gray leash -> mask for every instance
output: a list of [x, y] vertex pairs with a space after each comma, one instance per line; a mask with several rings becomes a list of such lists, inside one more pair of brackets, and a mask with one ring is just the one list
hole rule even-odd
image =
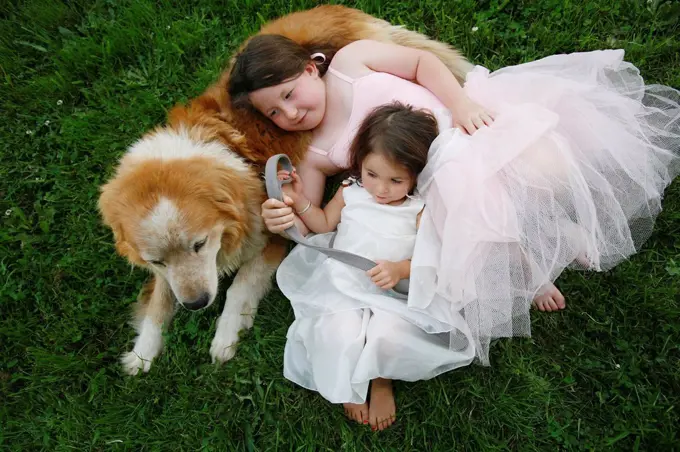
[[[371, 260], [358, 255], [341, 250], [313, 245], [302, 236], [295, 225], [285, 230], [285, 232], [294, 242], [322, 253], [331, 258], [362, 270], [367, 271], [375, 267], [377, 264]], [[283, 154], [278, 154], [268, 159], [265, 169], [265, 182], [268, 197], [276, 199], [283, 202], [282, 184], [291, 183], [292, 179], [281, 181], [278, 178], [279, 164], [283, 169], [292, 173], [293, 167], [291, 162], [287, 155]], [[392, 290], [388, 291], [392, 296], [402, 299], [406, 299], [409, 287], [409, 279], [403, 279], [397, 283]]]

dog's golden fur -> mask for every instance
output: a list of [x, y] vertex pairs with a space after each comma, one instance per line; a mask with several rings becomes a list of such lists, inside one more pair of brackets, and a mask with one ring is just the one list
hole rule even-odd
[[[134, 323], [138, 333], [133, 351], [124, 355], [122, 360], [125, 371], [131, 374], [149, 370], [151, 362], [162, 350], [162, 326], [172, 319], [175, 300], [192, 310], [211, 305], [216, 295], [219, 274], [236, 272], [211, 348], [212, 361], [225, 361], [233, 357], [240, 329], [250, 327], [260, 299], [270, 287], [272, 275], [285, 254], [285, 241], [265, 232], [260, 216], [260, 205], [266, 196], [259, 175], [268, 158], [275, 154], [286, 152], [296, 164], [303, 159], [311, 134], [285, 132], [254, 112], [231, 109], [227, 92], [228, 70], [218, 81], [186, 106], [178, 105], [170, 111], [167, 124], [148, 133], [130, 148], [120, 161], [115, 174], [102, 188], [99, 206], [105, 224], [112, 229], [118, 253], [135, 265], [149, 269], [154, 278], [140, 290]], [[284, 35], [304, 45], [317, 45], [336, 50], [361, 38], [384, 41], [433, 51], [461, 81], [471, 65], [451, 47], [358, 11], [340, 6], [322, 6], [314, 9], [290, 14], [265, 25], [259, 33]]]

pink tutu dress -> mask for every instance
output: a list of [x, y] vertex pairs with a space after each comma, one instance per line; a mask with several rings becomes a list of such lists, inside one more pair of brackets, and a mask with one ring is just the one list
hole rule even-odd
[[658, 85], [645, 86], [637, 68], [623, 60], [623, 50], [607, 50], [554, 56], [492, 72], [477, 66], [468, 76], [464, 90], [474, 100], [496, 114], [493, 125], [468, 136], [455, 129], [444, 130], [431, 147], [427, 166], [418, 179], [418, 189], [426, 204], [414, 251], [408, 306], [421, 311], [446, 299], [453, 311], [462, 313], [473, 337], [477, 362], [488, 364], [489, 341], [495, 338], [530, 334], [529, 313], [532, 299], [568, 267], [598, 271], [609, 269], [636, 252], [651, 234], [665, 189], [680, 171], [680, 95], [676, 89]]

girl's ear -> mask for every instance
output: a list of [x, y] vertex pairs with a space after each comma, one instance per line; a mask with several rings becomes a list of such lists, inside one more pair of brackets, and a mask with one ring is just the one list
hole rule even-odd
[[315, 63], [311, 62], [306, 65], [305, 70], [309, 75], [315, 76], [319, 76], [319, 71]]

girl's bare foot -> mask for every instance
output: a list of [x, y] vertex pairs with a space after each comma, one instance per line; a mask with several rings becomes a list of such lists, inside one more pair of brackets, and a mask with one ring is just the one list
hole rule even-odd
[[379, 378], [371, 381], [370, 397], [370, 401], [368, 417], [372, 430], [383, 430], [391, 425], [396, 419], [396, 407], [393, 393], [392, 380]]
[[565, 298], [553, 283], [548, 283], [540, 290], [540, 294], [535, 297], [532, 303], [533, 306], [540, 311], [551, 312], [561, 310], [566, 307]]
[[361, 424], [367, 424], [369, 417], [369, 408], [367, 403], [360, 404], [346, 403], [343, 405], [345, 414], [349, 419]]
[[575, 258], [575, 262], [585, 270], [589, 270], [598, 268], [597, 262], [593, 259], [590, 253], [595, 252], [595, 248], [591, 244], [590, 236], [586, 230], [581, 226], [572, 222], [565, 223], [561, 223], [562, 229], [563, 229], [568, 240], [576, 249], [580, 251]]

